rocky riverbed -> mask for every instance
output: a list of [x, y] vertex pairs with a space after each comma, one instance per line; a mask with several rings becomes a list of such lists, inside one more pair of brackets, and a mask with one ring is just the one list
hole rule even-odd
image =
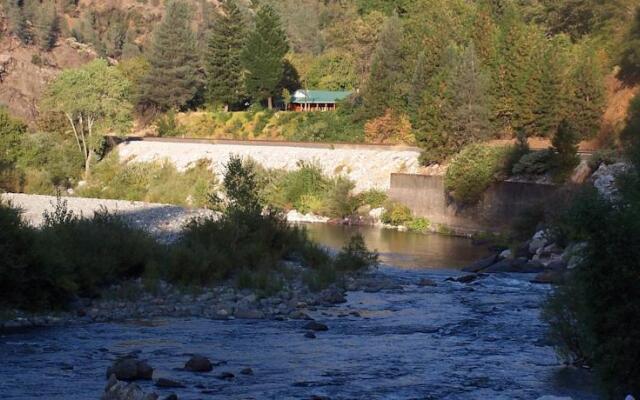
[[[249, 319], [188, 316], [165, 318], [148, 315], [138, 319], [60, 325], [0, 335], [0, 354], [4, 355], [0, 368], [0, 393], [11, 399], [85, 399], [106, 396], [115, 389], [152, 397], [190, 399], [321, 399], [535, 399], [547, 395], [584, 399], [596, 399], [587, 373], [560, 364], [550, 343], [545, 340], [545, 326], [539, 318], [540, 305], [549, 290], [549, 286], [532, 284], [527, 274], [491, 274], [468, 283], [446, 279], [464, 275], [451, 270], [411, 270], [383, 267], [369, 275], [354, 279], [345, 294], [344, 303], [297, 306], [293, 309], [314, 319], [282, 318]], [[108, 370], [124, 358], [144, 362], [140, 376], [120, 378], [136, 379], [133, 386], [123, 379], [111, 381], [106, 392]], [[194, 355], [206, 357], [211, 363], [211, 372], [193, 372], [185, 366]], [[145, 397], [104, 397], [108, 399], [141, 399]]]

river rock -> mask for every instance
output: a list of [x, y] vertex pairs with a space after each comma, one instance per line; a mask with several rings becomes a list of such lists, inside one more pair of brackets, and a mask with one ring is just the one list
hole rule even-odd
[[305, 333], [304, 337], [310, 339], [316, 339], [316, 336], [314, 332], [310, 331]]
[[529, 243], [529, 252], [532, 254], [536, 254], [539, 249], [544, 247], [548, 242], [548, 240], [546, 236], [547, 235], [545, 231], [541, 230], [541, 231], [536, 232], [533, 237]]
[[155, 382], [155, 386], [163, 388], [182, 388], [186, 387], [185, 385], [178, 381], [169, 378], [161, 377], [162, 378], [158, 378]]
[[426, 278], [422, 278], [418, 283], [418, 286], [423, 287], [436, 287], [437, 285], [437, 284], [434, 280]]
[[198, 355], [194, 355], [189, 359], [185, 365], [184, 369], [191, 372], [209, 372], [213, 370], [213, 366], [209, 359], [203, 356]]
[[169, 395], [164, 398], [163, 400], [179, 400], [178, 396], [174, 393], [173, 393]]
[[458, 277], [451, 277], [446, 279], [446, 281], [451, 281], [461, 283], [470, 283], [478, 279], [479, 276], [476, 274], [467, 274], [469, 275], [465, 275]]
[[512, 258], [512, 251], [509, 249], [505, 249], [507, 250], [503, 250], [499, 255], [499, 258], [504, 259]]
[[320, 323], [316, 321], [311, 321], [305, 325], [304, 328], [305, 329], [312, 331], [328, 331], [328, 326], [322, 323]]
[[101, 400], [157, 400], [158, 398], [157, 394], [153, 393], [147, 394], [135, 383], [129, 383], [116, 380], [115, 375], [113, 375], [113, 381], [111, 378], [103, 395], [102, 394]]
[[312, 320], [313, 318], [311, 317], [306, 313], [300, 310], [295, 310], [290, 313], [289, 313], [288, 317], [291, 319], [302, 320]]
[[221, 380], [230, 380], [236, 377], [235, 376], [233, 373], [227, 372], [223, 372], [218, 375], [215, 377]]
[[252, 368], [245, 368], [240, 371], [240, 374], [245, 375], [254, 375], [254, 370], [253, 372]]
[[538, 273], [531, 282], [537, 284], [559, 284], [563, 282], [564, 276], [564, 272], [561, 270], [551, 270]]
[[470, 272], [475, 273], [479, 272], [492, 265], [499, 259], [497, 253], [477, 261], [470, 265], [462, 269], [465, 272]]
[[328, 304], [328, 305], [345, 303], [347, 301], [343, 293], [337, 288], [331, 287], [320, 292], [320, 293], [316, 299], [316, 302], [320, 304]]
[[145, 361], [140, 361], [134, 358], [128, 357], [116, 361], [112, 366], [107, 369], [106, 376], [109, 377], [113, 374], [115, 375], [116, 379], [125, 381], [144, 380], [152, 380], [153, 368]]
[[239, 319], [265, 319], [265, 313], [257, 309], [250, 307], [239, 306], [235, 311], [234, 316]]

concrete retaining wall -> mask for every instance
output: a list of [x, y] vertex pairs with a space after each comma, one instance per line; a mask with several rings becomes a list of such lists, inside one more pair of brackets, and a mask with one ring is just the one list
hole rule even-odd
[[443, 225], [461, 233], [491, 230], [499, 231], [508, 228], [517, 216], [526, 209], [547, 199], [558, 187], [552, 185], [544, 185], [531, 183], [509, 182], [502, 182], [492, 185], [484, 194], [481, 200], [475, 206], [460, 207], [453, 203], [445, 193], [443, 177], [408, 174], [392, 174], [389, 198], [407, 205], [415, 215], [427, 218], [434, 223]]
[[379, 146], [357, 146], [343, 145], [336, 147], [325, 145], [315, 145], [305, 146], [301, 144], [291, 145], [275, 144], [209, 143], [154, 141], [146, 140], [123, 142], [116, 146], [122, 160], [145, 162], [167, 160], [175, 164], [178, 169], [183, 170], [201, 159], [211, 160], [211, 170], [221, 175], [231, 154], [251, 158], [266, 168], [277, 168], [287, 170], [295, 170], [299, 161], [313, 162], [318, 164], [327, 176], [346, 175], [356, 183], [356, 191], [362, 191], [373, 188], [388, 190], [390, 183], [390, 174], [396, 172], [415, 173], [420, 168], [418, 158], [420, 153], [418, 149], [403, 147], [395, 148]]

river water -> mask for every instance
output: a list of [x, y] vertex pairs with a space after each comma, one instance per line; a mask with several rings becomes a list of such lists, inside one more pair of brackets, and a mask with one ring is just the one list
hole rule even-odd
[[[304, 321], [212, 321], [203, 319], [138, 321], [129, 323], [106, 323], [37, 329], [22, 333], [0, 336], [0, 392], [2, 399], [98, 399], [105, 385], [105, 369], [120, 355], [136, 353], [164, 374], [183, 382], [187, 388], [155, 391], [164, 396], [175, 391], [182, 399], [307, 399], [317, 396], [336, 399], [534, 399], [544, 395], [569, 396], [575, 399], [597, 399], [587, 373], [561, 366], [545, 337], [545, 327], [539, 318], [540, 304], [550, 287], [530, 284], [526, 275], [494, 275], [467, 285], [443, 280], [460, 272], [454, 270], [485, 253], [465, 239], [364, 229], [362, 233], [370, 246], [378, 248], [384, 264], [378, 272], [397, 281], [403, 288], [372, 293], [349, 292], [347, 303], [334, 308], [319, 309], [311, 314], [329, 326], [329, 331], [317, 333], [317, 339], [304, 338]], [[353, 232], [351, 228], [318, 225], [310, 228], [312, 236], [328, 246], [338, 246]], [[191, 353], [202, 354], [223, 363], [208, 374], [193, 374], [179, 370]], [[421, 287], [415, 284], [424, 277], [438, 281], [438, 287]], [[227, 382], [214, 377], [223, 372], [233, 372], [237, 377]], [[251, 367], [256, 374], [250, 376], [239, 375], [239, 370]], [[151, 383], [141, 383], [144, 389], [151, 390]]]

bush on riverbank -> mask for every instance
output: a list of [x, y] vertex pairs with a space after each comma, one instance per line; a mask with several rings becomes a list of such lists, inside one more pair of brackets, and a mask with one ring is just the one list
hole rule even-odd
[[556, 234], [564, 236], [566, 241], [584, 241], [587, 247], [580, 254], [580, 263], [572, 272], [566, 284], [557, 288], [548, 301], [544, 315], [550, 326], [550, 333], [557, 343], [560, 353], [566, 356], [567, 360], [592, 366], [600, 380], [607, 398], [621, 398], [630, 393], [636, 396], [640, 394], [640, 299], [640, 161], [640, 144], [637, 140], [637, 129], [627, 138], [623, 136], [630, 161], [634, 167], [629, 172], [617, 177], [618, 195], [611, 199], [606, 199], [594, 188], [585, 189], [572, 200], [567, 209], [553, 220]]
[[21, 221], [18, 211], [6, 205], [0, 205], [0, 216], [2, 223], [3, 260], [0, 269], [0, 280], [3, 294], [1, 302], [28, 309], [55, 308], [60, 307], [76, 296], [96, 296], [100, 289], [119, 280], [140, 276], [144, 273], [158, 267], [162, 261], [163, 248], [144, 232], [129, 226], [120, 219], [105, 212], [97, 212], [93, 218], [83, 218], [68, 211], [64, 201], [59, 201], [53, 213], [46, 213], [43, 227], [36, 230], [27, 226]]
[[[371, 265], [374, 261], [364, 247], [354, 246], [352, 251], [340, 253], [334, 262], [309, 239], [304, 229], [287, 224], [284, 215], [276, 210], [265, 207], [264, 201], [258, 190], [259, 177], [254, 163], [233, 156], [228, 163], [223, 185], [224, 197], [213, 199], [216, 208], [221, 209], [222, 213], [219, 217], [193, 221], [187, 228], [181, 239], [176, 243], [169, 269], [169, 279], [187, 284], [208, 284], [236, 276], [245, 285], [251, 284], [250, 274], [260, 275], [278, 268], [283, 259], [301, 260], [303, 264], [317, 270], [329, 268], [357, 270]], [[304, 192], [319, 176], [311, 166], [294, 178], [297, 193]]]
[[358, 194], [354, 194], [355, 183], [345, 176], [337, 176], [333, 178], [326, 176], [317, 164], [306, 162], [298, 162], [298, 170], [290, 171], [257, 169], [259, 176], [257, 180], [263, 200], [268, 206], [285, 210], [294, 209], [304, 214], [309, 213], [326, 216], [333, 218], [347, 218], [356, 215], [359, 208], [367, 204], [371, 208], [380, 207], [386, 199], [386, 193], [373, 189]]
[[128, 200], [181, 205], [186, 206], [203, 207], [207, 204], [209, 194], [215, 189], [216, 177], [209, 169], [209, 162], [202, 160], [181, 173], [171, 162], [147, 162], [141, 163], [135, 162], [129, 163], [120, 161], [117, 153], [113, 152], [97, 164], [83, 186], [77, 187], [77, 195], [85, 197]]
[[461, 205], [470, 205], [479, 201], [485, 190], [493, 183], [509, 174], [510, 167], [509, 163], [512, 147], [496, 147], [477, 144], [473, 144], [466, 147], [452, 159], [445, 176], [445, 188], [454, 200]]

